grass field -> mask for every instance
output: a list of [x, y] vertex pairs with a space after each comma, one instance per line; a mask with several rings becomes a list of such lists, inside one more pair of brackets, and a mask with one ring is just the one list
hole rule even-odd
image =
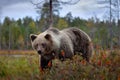
[[[40, 72], [39, 67], [39, 56], [33, 51], [0, 51], [0, 54], [2, 54], [0, 57], [0, 80], [120, 80], [120, 50], [115, 50], [110, 53], [109, 51], [103, 50], [98, 50], [94, 53], [96, 53], [91, 60], [91, 62], [90, 64], [86, 62], [86, 61], [82, 59], [82, 57], [77, 55], [73, 57], [73, 60], [67, 60], [63, 62], [62, 62], [58, 60], [57, 59], [53, 60], [53, 67], [50, 69], [52, 70], [45, 70], [44, 72]], [[13, 54], [28, 54], [26, 55], [21, 55], [23, 56], [17, 55], [19, 56], [7, 55], [2, 55], [5, 54], [10, 54], [8, 53]]]

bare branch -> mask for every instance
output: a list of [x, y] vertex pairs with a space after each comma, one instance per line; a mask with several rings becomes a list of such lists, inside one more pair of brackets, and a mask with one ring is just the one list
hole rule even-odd
[[58, 1], [62, 4], [64, 4], [73, 5], [79, 2], [81, 0], [74, 0], [76, 1], [70, 0], [66, 1]]
[[31, 0], [30, 2], [34, 5], [37, 7], [35, 8], [41, 9], [44, 2], [44, 0], [40, 2], [36, 3]]
[[106, 4], [110, 1], [97, 1], [97, 4]]
[[45, 1], [43, 1], [36, 3], [35, 3], [31, 0], [30, 2], [34, 5], [38, 5], [43, 3]]

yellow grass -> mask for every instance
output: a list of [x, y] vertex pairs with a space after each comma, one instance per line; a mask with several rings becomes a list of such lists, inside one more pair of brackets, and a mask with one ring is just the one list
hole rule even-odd
[[13, 54], [24, 55], [32, 55], [37, 54], [36, 51], [32, 50], [0, 50], [0, 55], [9, 55]]

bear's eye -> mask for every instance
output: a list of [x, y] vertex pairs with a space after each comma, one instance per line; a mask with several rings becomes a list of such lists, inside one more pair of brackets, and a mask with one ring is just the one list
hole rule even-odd
[[41, 44], [44, 49], [46, 45], [45, 43], [44, 43]]

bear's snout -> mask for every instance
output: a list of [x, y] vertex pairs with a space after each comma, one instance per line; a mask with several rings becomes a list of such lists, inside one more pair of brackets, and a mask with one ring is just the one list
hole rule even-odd
[[38, 52], [38, 54], [41, 54], [42, 53], [40, 49]]

